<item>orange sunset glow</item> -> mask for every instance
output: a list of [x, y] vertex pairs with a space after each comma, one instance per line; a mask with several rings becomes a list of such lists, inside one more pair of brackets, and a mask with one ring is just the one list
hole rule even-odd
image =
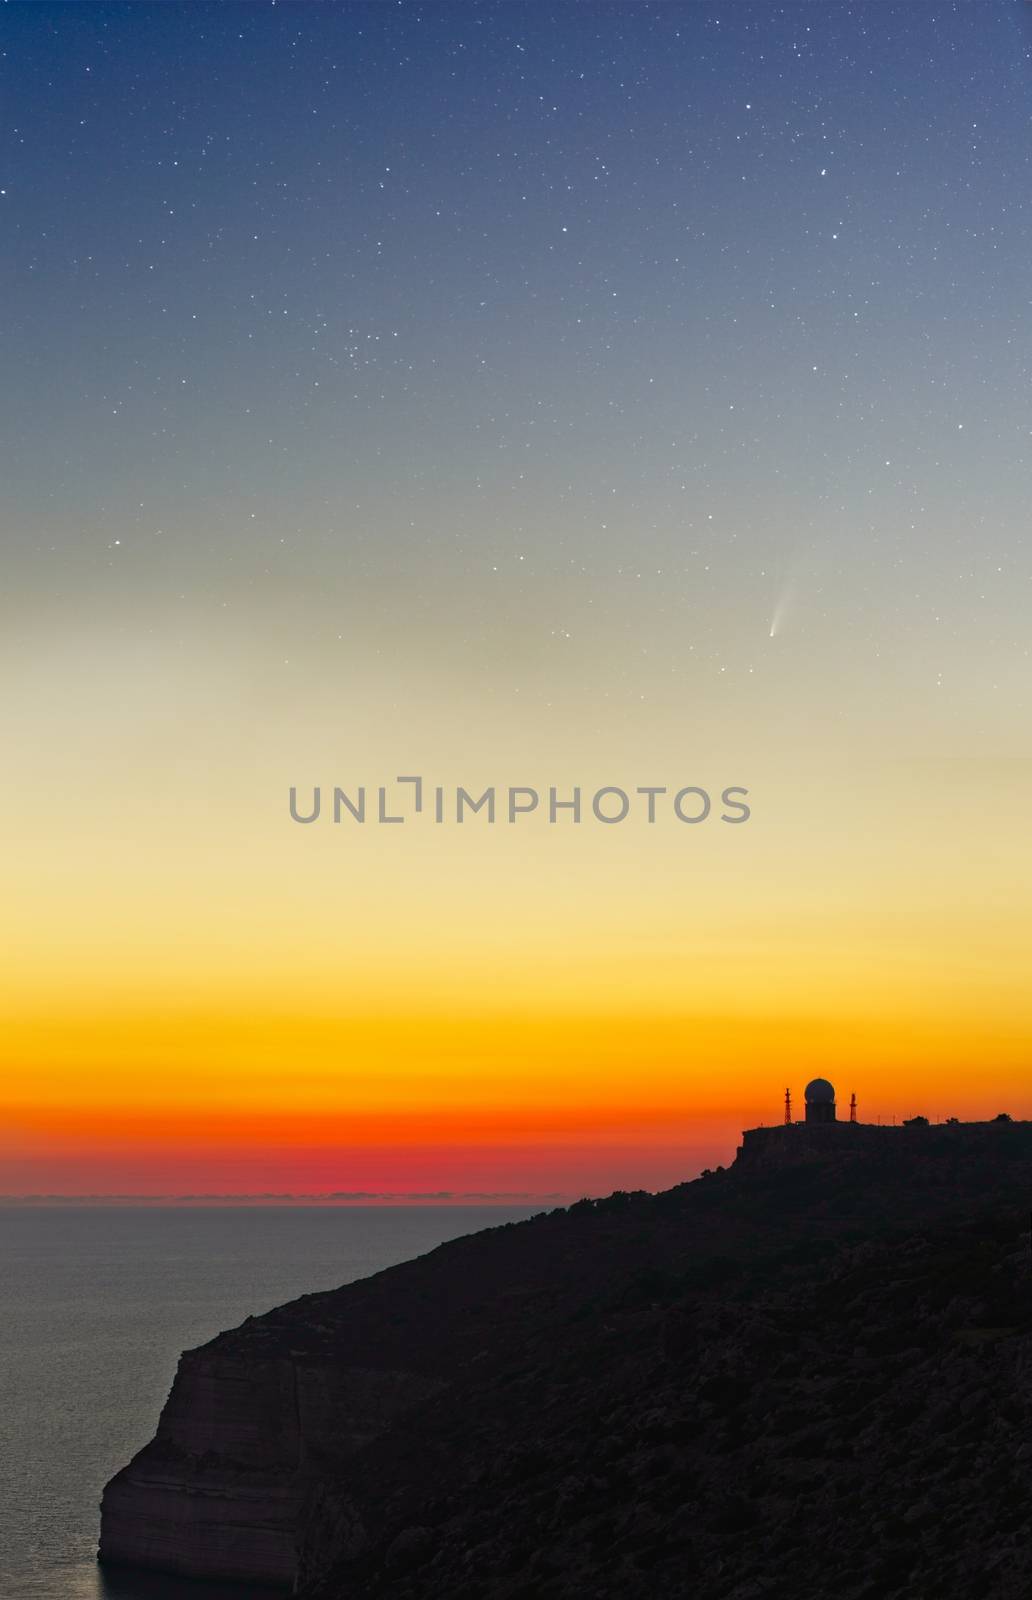
[[[404, 825], [293, 823], [279, 758], [230, 735], [220, 749], [195, 729], [171, 779], [162, 762], [118, 774], [62, 753], [75, 778], [77, 833], [63, 832], [60, 811], [25, 807], [7, 882], [22, 910], [18, 941], [7, 957], [3, 1153], [6, 1192], [28, 1194], [566, 1194], [669, 1185], [732, 1156], [741, 1127], [779, 1120], [782, 1091], [822, 1071], [859, 1096], [863, 1119], [1029, 1112], [1025, 914], [1029, 857], [1005, 858], [1025, 769], [996, 762], [999, 829], [979, 820], [984, 769], [937, 760], [888, 759], [878, 771], [831, 750], [826, 768], [754, 760], [753, 814], [743, 827], [689, 828], [666, 815], [606, 827], [522, 817], [512, 826], [472, 816], [460, 826], [409, 813]], [[325, 765], [322, 743], [313, 735], [308, 765]], [[570, 794], [578, 776], [572, 765], [555, 780]], [[706, 772], [727, 767], [728, 756], [709, 756]], [[645, 770], [632, 747], [622, 766]]]

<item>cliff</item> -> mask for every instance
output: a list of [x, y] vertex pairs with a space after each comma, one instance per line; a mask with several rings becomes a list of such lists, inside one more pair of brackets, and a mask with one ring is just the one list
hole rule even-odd
[[640, 1599], [691, 1594], [697, 1600], [974, 1593], [1023, 1597], [1032, 1589], [1032, 1558], [1019, 1537], [1029, 1491], [1032, 1355], [1028, 1214], [1032, 1184], [1032, 1124], [871, 1131], [841, 1151], [841, 1129], [822, 1145], [780, 1129], [744, 1146], [733, 1168], [657, 1196], [615, 1196], [466, 1238], [369, 1279], [277, 1309], [184, 1355], [154, 1439], [104, 1490], [100, 1558], [162, 1571], [273, 1584], [324, 1600]]

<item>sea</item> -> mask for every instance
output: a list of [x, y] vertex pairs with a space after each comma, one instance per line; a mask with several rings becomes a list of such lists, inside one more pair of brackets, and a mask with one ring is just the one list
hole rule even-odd
[[[241, 1600], [241, 1588], [100, 1571], [96, 1562], [100, 1494], [106, 1481], [152, 1436], [181, 1351], [295, 1296], [344, 1284], [430, 1250], [445, 1240], [529, 1216], [541, 1206], [188, 1207], [0, 1206], [0, 1595], [3, 1600]], [[258, 1590], [248, 1584], [246, 1600], [259, 1600]]]

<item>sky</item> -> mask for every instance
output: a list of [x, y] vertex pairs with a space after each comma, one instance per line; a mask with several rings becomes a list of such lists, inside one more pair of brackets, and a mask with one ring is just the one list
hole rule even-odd
[[[1029, 502], [1032, 8], [1022, 4], [386, 3], [7, 4], [0, 20], [0, 307], [3, 560], [0, 699], [5, 748], [0, 985], [0, 1193], [590, 1193], [664, 1187], [732, 1157], [741, 1128], [780, 1120], [783, 1092], [820, 1073], [862, 1117], [1031, 1115]], [[591, 801], [603, 787], [629, 795], [622, 822], [598, 821]], [[457, 788], [496, 791], [497, 809], [455, 817]], [[682, 822], [672, 798], [686, 788], [711, 798], [704, 821]], [[367, 797], [366, 821], [333, 816], [334, 788]], [[747, 790], [748, 820], [724, 822], [726, 787]], [[534, 789], [538, 807], [508, 820], [509, 789]]]

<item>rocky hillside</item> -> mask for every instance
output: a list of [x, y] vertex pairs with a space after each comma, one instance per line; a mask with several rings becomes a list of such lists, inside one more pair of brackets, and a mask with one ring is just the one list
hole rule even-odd
[[104, 1500], [101, 1557], [170, 1571], [276, 1582], [318, 1600], [629, 1600], [682, 1595], [701, 1600], [994, 1596], [1007, 1600], [1032, 1594], [1028, 1509], [1032, 1496], [1032, 1286], [1028, 1227], [1032, 1188], [1032, 1124], [885, 1130], [885, 1138], [750, 1169], [748, 1162], [658, 1196], [615, 1196], [458, 1241], [376, 1277], [278, 1309], [185, 1355], [155, 1438], [108, 1487]]

